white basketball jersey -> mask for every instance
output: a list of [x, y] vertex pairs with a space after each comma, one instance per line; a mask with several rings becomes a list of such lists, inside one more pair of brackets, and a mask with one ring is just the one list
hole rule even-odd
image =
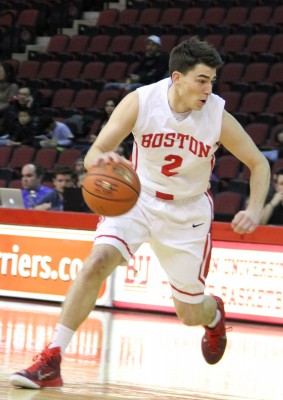
[[139, 96], [139, 114], [133, 130], [135, 141], [132, 160], [136, 166], [143, 190], [151, 194], [162, 193], [172, 195], [174, 199], [183, 199], [198, 195], [207, 191], [210, 177], [214, 163], [214, 153], [218, 148], [225, 100], [212, 93], [201, 111], [192, 111], [187, 118], [180, 122], [175, 119], [168, 103], [168, 89], [171, 82], [170, 77], [153, 84], [136, 89]]

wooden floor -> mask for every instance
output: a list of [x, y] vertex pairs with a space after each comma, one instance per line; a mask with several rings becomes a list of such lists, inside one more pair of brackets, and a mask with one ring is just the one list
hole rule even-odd
[[215, 366], [208, 366], [201, 356], [200, 343], [203, 332], [202, 327], [189, 328], [180, 324], [175, 316], [139, 313], [129, 313], [105, 310], [94, 311], [76, 334], [66, 353], [62, 367], [64, 385], [62, 389], [29, 390], [13, 388], [8, 381], [10, 374], [31, 364], [32, 358], [50, 339], [57, 320], [59, 307], [13, 301], [0, 301], [0, 356], [0, 399], [38, 400], [85, 399], [109, 400], [122, 399], [149, 400], [154, 399], [235, 400], [239, 399], [252, 400], [283, 400], [283, 328], [244, 323], [227, 322], [233, 329], [228, 335], [228, 347], [223, 359]]

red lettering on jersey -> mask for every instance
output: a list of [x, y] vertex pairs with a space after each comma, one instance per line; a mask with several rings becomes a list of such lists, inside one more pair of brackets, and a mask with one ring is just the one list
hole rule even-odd
[[198, 157], [208, 157], [210, 149], [211, 149], [211, 146], [207, 145], [206, 146], [203, 142], [199, 142], [199, 148]]
[[178, 133], [177, 135], [177, 139], [180, 140], [179, 148], [182, 148], [183, 150], [184, 146], [184, 141], [187, 140], [185, 141], [189, 140], [189, 137], [191, 136], [180, 133]]
[[174, 145], [176, 134], [177, 133], [167, 133], [166, 135], [165, 133], [164, 143], [164, 147], [173, 147]]
[[192, 137], [190, 137], [189, 149], [192, 153], [196, 155], [197, 154], [198, 144], [199, 142], [195, 139]]
[[154, 133], [146, 134], [142, 135], [141, 145], [146, 148], [153, 148], [164, 147], [169, 148], [173, 147], [183, 149], [187, 147], [187, 141], [188, 143], [188, 150], [195, 155], [199, 157], [208, 157], [211, 146], [207, 145], [204, 143], [187, 134], [177, 133], [171, 132], [169, 133], [158, 133], [152, 134]]
[[151, 141], [153, 136], [152, 132], [151, 134], [142, 135], [142, 140], [141, 145], [146, 148], [151, 147]]
[[162, 133], [157, 133], [159, 134], [155, 134], [153, 138], [152, 145], [153, 148], [157, 147], [161, 147], [163, 140], [164, 134]]

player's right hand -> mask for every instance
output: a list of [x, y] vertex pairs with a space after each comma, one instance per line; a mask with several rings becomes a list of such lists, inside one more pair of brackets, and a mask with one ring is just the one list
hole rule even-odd
[[236, 214], [233, 219], [231, 223], [231, 226], [235, 233], [243, 234], [246, 233], [250, 233], [254, 231], [257, 227], [259, 223], [259, 218], [257, 218], [251, 213], [246, 210], [245, 211], [241, 211]]

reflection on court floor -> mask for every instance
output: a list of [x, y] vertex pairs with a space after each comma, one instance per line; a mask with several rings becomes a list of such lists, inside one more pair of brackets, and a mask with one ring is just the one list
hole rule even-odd
[[232, 323], [228, 323], [233, 329], [228, 335], [228, 347], [223, 360], [214, 366], [206, 365], [201, 353], [200, 342], [204, 330], [200, 327], [189, 328], [182, 325], [174, 315], [164, 315], [104, 310], [94, 311], [76, 334], [66, 352], [62, 368], [65, 386], [61, 389], [37, 391], [12, 388], [8, 380], [10, 373], [27, 366], [31, 364], [33, 356], [43, 348], [50, 340], [58, 317], [59, 307], [37, 304], [2, 301], [0, 305], [0, 351], [1, 355], [0, 376], [0, 399], [41, 399], [176, 399], [235, 400], [239, 399], [254, 400], [283, 400], [282, 370], [283, 348], [283, 327]]

